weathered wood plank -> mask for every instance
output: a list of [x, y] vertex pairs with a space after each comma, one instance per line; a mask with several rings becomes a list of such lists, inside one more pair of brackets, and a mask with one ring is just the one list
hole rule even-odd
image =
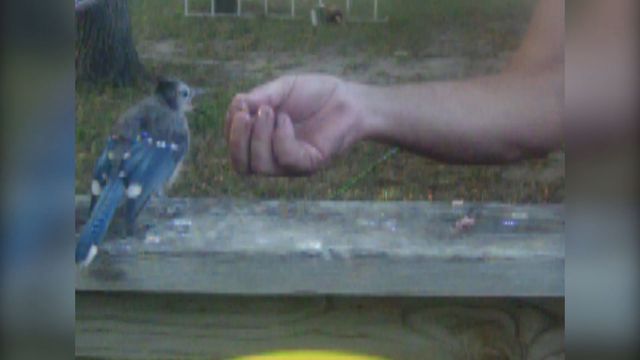
[[[255, 202], [227, 199], [172, 199], [165, 205], [152, 204], [139, 220], [150, 227], [137, 238], [122, 238], [117, 224], [91, 267], [77, 270], [76, 285], [77, 290], [115, 290], [261, 295], [308, 293], [358, 295], [454, 296], [561, 296], [564, 292], [564, 234], [563, 207], [555, 205], [535, 206], [514, 206], [498, 204], [469, 204], [461, 206], [439, 203], [415, 202], [382, 203], [376, 202], [285, 202], [271, 201]], [[467, 231], [453, 231], [453, 224], [472, 208], [477, 223]], [[86, 199], [79, 199], [78, 214], [86, 214]]]
[[316, 349], [349, 351], [406, 360], [417, 359], [560, 359], [563, 352], [564, 303], [562, 299], [541, 299], [534, 301], [507, 299], [458, 299], [299, 297], [247, 297], [200, 295], [172, 295], [123, 293], [115, 294], [82, 292], [76, 295], [76, 355], [119, 359], [152, 358], [156, 359], [185, 358], [228, 359], [232, 357], [282, 349]]

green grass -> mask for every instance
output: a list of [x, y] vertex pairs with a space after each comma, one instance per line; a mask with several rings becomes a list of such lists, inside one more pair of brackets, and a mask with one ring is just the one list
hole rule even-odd
[[[374, 24], [352, 24], [347, 27], [327, 27], [315, 34], [307, 23], [308, 13], [313, 0], [302, 1], [297, 8], [303, 23], [290, 21], [257, 19], [240, 21], [236, 19], [220, 18], [213, 21], [209, 18], [183, 17], [182, 1], [154, 0], [138, 0], [130, 2], [137, 40], [152, 40], [181, 39], [187, 46], [189, 57], [213, 57], [217, 59], [236, 59], [253, 51], [274, 52], [282, 51], [293, 52], [312, 52], [325, 50], [329, 47], [343, 53], [362, 51], [375, 55], [391, 54], [398, 48], [409, 50], [416, 56], [423, 50], [431, 50], [432, 55], [445, 56], [463, 53], [473, 55], [481, 52], [476, 45], [480, 39], [492, 41], [497, 49], [516, 46], [518, 40], [503, 34], [529, 20], [530, 4], [521, 0], [486, 0], [480, 1], [458, 0], [393, 0], [381, 1], [380, 15], [390, 17], [390, 22], [382, 26]], [[466, 34], [465, 43], [461, 47], [456, 44], [433, 50], [433, 40], [452, 29], [461, 30]], [[364, 17], [370, 15], [371, 8], [367, 0], [354, 1], [354, 14]], [[208, 12], [209, 0], [200, 0], [200, 7], [195, 0], [191, 6]], [[273, 0], [269, 2], [274, 9], [277, 5], [288, 4], [288, 0]], [[248, 5], [262, 2], [244, 0], [244, 8], [257, 8]], [[343, 4], [343, 1], [326, 1], [326, 3]], [[204, 43], [211, 46], [189, 46]], [[216, 42], [222, 42], [225, 46], [215, 46]]]
[[[215, 61], [208, 65], [169, 63], [163, 59], [142, 59], [150, 74], [175, 75], [196, 86], [212, 88], [213, 92], [197, 104], [199, 110], [189, 116], [193, 138], [186, 169], [170, 193], [179, 196], [231, 196], [247, 198], [303, 198], [312, 199], [447, 200], [456, 199], [515, 202], [558, 202], [564, 198], [564, 180], [562, 176], [545, 182], [533, 175], [548, 167], [554, 160], [531, 161], [510, 167], [447, 166], [402, 151], [375, 165], [390, 149], [379, 144], [359, 144], [348, 154], [336, 160], [332, 167], [308, 179], [279, 179], [238, 176], [231, 170], [222, 131], [226, 108], [233, 95], [274, 77], [289, 69], [304, 65], [308, 55], [329, 61], [344, 59], [335, 75], [346, 76], [367, 70], [371, 59], [394, 56], [399, 50], [408, 54], [396, 60], [397, 66], [426, 57], [462, 57], [474, 60], [491, 58], [516, 47], [532, 6], [519, 0], [428, 0], [381, 1], [380, 15], [390, 17], [388, 24], [356, 24], [323, 27], [313, 32], [307, 21], [309, 0], [299, 10], [303, 20], [289, 21], [260, 18], [248, 19], [183, 17], [181, 1], [159, 0], [133, 0], [130, 4], [135, 40], [141, 53], [147, 46], [163, 42], [179, 49], [174, 56], [181, 61]], [[83, 84], [77, 89], [77, 192], [87, 192], [92, 168], [112, 124], [120, 113], [151, 91], [151, 83], [130, 89], [100, 88]], [[270, 0], [274, 11], [286, 12], [287, 0]], [[366, 0], [359, 0], [354, 11], [364, 15]], [[427, 80], [439, 75], [426, 73], [415, 75], [415, 80]], [[256, 63], [256, 59], [263, 61], [259, 67], [247, 71], [242, 64]], [[521, 177], [505, 176], [515, 169], [525, 169]], [[378, 69], [371, 76], [387, 76], [387, 69]], [[245, 0], [245, 8], [260, 5]], [[209, 0], [202, 4], [193, 6], [208, 6]]]

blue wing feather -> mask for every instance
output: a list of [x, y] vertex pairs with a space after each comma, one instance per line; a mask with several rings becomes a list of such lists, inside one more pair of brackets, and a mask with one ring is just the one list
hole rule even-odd
[[[116, 145], [115, 141], [110, 137], [107, 141], [105, 148], [96, 162], [93, 173], [93, 180], [98, 182], [101, 187], [105, 187], [108, 179], [112, 171], [112, 166], [111, 162], [108, 157], [108, 152], [113, 151]], [[92, 213], [96, 203], [99, 197], [92, 193], [91, 197], [91, 201], [89, 210], [90, 214]]]
[[136, 197], [130, 197], [127, 201], [127, 209], [126, 213], [127, 221], [129, 225], [133, 224], [138, 215], [152, 194], [160, 190], [169, 179], [175, 170], [181, 158], [176, 159], [173, 155], [170, 144], [166, 144], [161, 147], [156, 144], [146, 147], [148, 148], [140, 153], [144, 153], [144, 160], [140, 161], [137, 166], [131, 168], [125, 164], [125, 169], [130, 169], [127, 173], [128, 186], [140, 186], [140, 193]]

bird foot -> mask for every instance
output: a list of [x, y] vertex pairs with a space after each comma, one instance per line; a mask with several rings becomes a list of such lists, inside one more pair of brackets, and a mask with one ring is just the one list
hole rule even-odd
[[183, 215], [185, 211], [184, 205], [180, 204], [173, 200], [167, 197], [159, 197], [155, 199], [154, 207], [153, 205], [155, 215], [160, 218], [174, 218], [179, 217]]
[[126, 235], [133, 238], [138, 239], [145, 239], [146, 237], [147, 232], [155, 226], [153, 224], [145, 223], [139, 223], [141, 224], [135, 223], [137, 224], [127, 224], [126, 231]]

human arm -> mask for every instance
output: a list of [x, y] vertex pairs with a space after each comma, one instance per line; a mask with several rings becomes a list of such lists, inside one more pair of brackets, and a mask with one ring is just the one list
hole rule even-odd
[[238, 172], [271, 175], [310, 174], [327, 165], [333, 157], [361, 140], [380, 141], [407, 148], [422, 155], [453, 163], [502, 163], [543, 155], [562, 146], [562, 119], [564, 88], [564, 1], [541, 0], [524, 41], [510, 63], [499, 74], [462, 80], [382, 87], [349, 82], [331, 76], [310, 74], [282, 77], [236, 97], [227, 115], [226, 130], [233, 166]]

